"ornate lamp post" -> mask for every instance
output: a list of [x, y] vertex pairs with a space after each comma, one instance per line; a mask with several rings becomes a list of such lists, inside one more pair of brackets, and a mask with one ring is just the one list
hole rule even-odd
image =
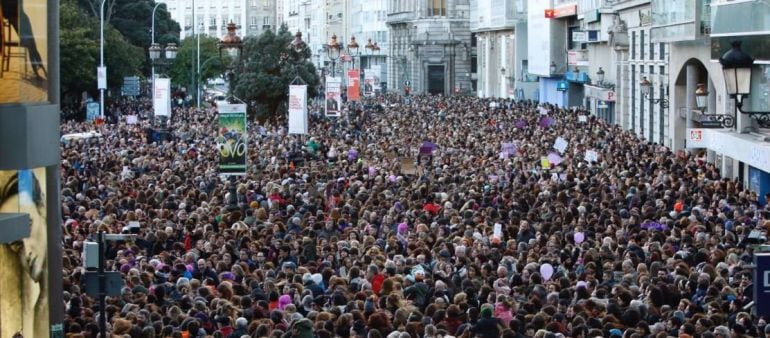
[[337, 40], [336, 34], [333, 34], [331, 40], [327, 46], [327, 55], [329, 59], [332, 63], [332, 77], [336, 76], [336, 62], [340, 57], [341, 48], [341, 44]]
[[[642, 77], [644, 78], [639, 83], [643, 97], [648, 100], [654, 104], [660, 104], [662, 108], [668, 108], [668, 99], [662, 97], [658, 99], [651, 98], [652, 92], [652, 84], [646, 77]], [[661, 96], [663, 96], [663, 86], [661, 83], [660, 88]]]
[[603, 84], [605, 76], [605, 73], [601, 67], [599, 67], [599, 69], [596, 74], [597, 76], [597, 82], [601, 85]]
[[350, 41], [347, 46], [347, 51], [350, 56], [351, 56], [352, 60], [352, 68], [355, 68], [355, 58], [360, 56], [359, 48], [359, 44], [356, 41], [356, 40], [354, 36], [352, 36]]
[[[231, 21], [227, 26], [227, 34], [219, 41], [218, 46], [220, 57], [227, 68], [228, 72], [228, 88], [229, 96], [233, 96], [233, 86], [234, 74], [233, 69], [236, 63], [236, 59], [241, 55], [243, 46], [242, 39], [235, 33], [236, 25]], [[228, 63], [223, 54], [223, 53], [227, 54], [230, 58]]]
[[724, 54], [719, 60], [722, 66], [727, 92], [730, 97], [734, 99], [735, 103], [735, 109], [741, 113], [747, 115], [755, 120], [761, 127], [770, 128], [770, 111], [747, 111], [742, 108], [744, 98], [750, 95], [751, 91], [751, 83], [752, 69], [754, 62], [754, 58], [741, 50], [741, 41], [733, 41], [731, 50]]

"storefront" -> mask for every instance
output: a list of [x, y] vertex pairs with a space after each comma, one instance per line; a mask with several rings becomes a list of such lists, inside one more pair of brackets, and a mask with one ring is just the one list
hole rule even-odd
[[591, 113], [593, 115], [611, 124], [615, 124], [615, 93], [613, 89], [589, 85], [585, 85], [584, 91], [586, 102], [586, 107]]

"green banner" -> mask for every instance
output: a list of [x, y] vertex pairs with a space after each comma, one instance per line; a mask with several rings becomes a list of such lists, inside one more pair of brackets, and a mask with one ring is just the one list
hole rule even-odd
[[221, 104], [219, 107], [219, 124], [217, 140], [217, 148], [219, 152], [219, 168], [220, 174], [231, 175], [243, 175], [246, 173], [247, 153], [247, 135], [246, 104]]

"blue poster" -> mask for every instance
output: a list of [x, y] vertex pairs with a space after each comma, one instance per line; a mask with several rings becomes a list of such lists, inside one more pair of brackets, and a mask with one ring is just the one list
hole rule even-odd
[[93, 121], [98, 118], [100, 114], [99, 109], [99, 103], [95, 102], [91, 102], [87, 103], [87, 111], [86, 118], [87, 116], [87, 121]]
[[765, 172], [759, 169], [749, 166], [749, 189], [757, 193], [760, 206], [763, 206], [769, 202], [765, 198], [765, 194], [770, 193], [770, 173]]
[[754, 254], [754, 265], [757, 267], [754, 269], [753, 284], [753, 292], [755, 308], [757, 316], [765, 316], [770, 315], [770, 253], [763, 252]]

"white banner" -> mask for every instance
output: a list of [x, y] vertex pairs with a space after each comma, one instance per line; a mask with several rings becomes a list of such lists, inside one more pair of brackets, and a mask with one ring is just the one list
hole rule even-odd
[[324, 107], [326, 116], [331, 117], [336, 117], [340, 116], [341, 109], [343, 104], [341, 94], [342, 78], [338, 77], [326, 77], [326, 96], [325, 103]]
[[374, 71], [371, 69], [367, 69], [369, 70], [366, 70], [364, 82], [363, 91], [364, 96], [373, 96], [374, 94], [374, 86], [375, 80]]
[[98, 89], [106, 89], [107, 87], [107, 72], [106, 67], [97, 67], [97, 79]]
[[289, 134], [298, 134], [303, 135], [308, 133], [307, 108], [307, 85], [290, 85], [289, 92], [289, 100], [288, 105], [289, 121], [288, 130]]
[[373, 89], [376, 95], [377, 94], [381, 92], [381, 78], [380, 80], [381, 74], [381, 65], [372, 65], [371, 68], [370, 72], [372, 73], [373, 79]]
[[170, 117], [171, 113], [170, 90], [170, 79], [166, 78], [156, 78], [154, 82], [154, 90], [153, 107], [155, 116], [165, 116]]

